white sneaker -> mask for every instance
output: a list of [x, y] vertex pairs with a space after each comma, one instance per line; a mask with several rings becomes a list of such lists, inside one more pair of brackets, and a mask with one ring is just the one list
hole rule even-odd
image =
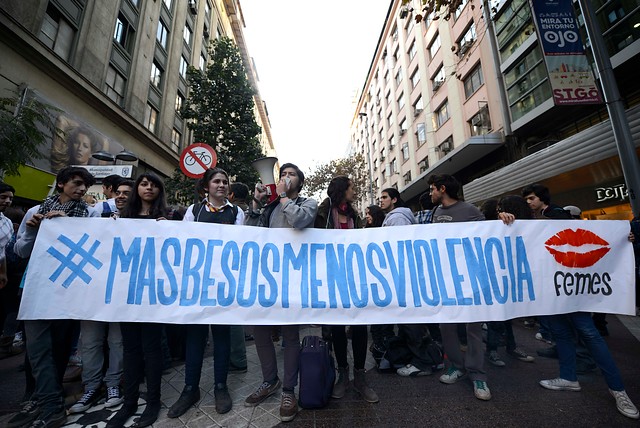
[[625, 391], [619, 391], [609, 390], [615, 399], [618, 411], [623, 414], [623, 415], [633, 419], [640, 419], [640, 414], [638, 410], [634, 404], [633, 404]]
[[552, 341], [544, 338], [542, 334], [539, 332], [535, 334], [535, 339], [546, 343], [548, 344], [552, 344]]
[[423, 371], [416, 367], [411, 364], [407, 364], [406, 366], [402, 367], [397, 370], [397, 374], [401, 376], [410, 377], [423, 376], [430, 375], [433, 373], [429, 370], [430, 371]]
[[491, 398], [491, 394], [486, 381], [476, 380], [473, 383], [475, 397], [481, 400], [486, 401], [490, 400]]
[[560, 378], [554, 378], [556, 379], [542, 380], [538, 383], [546, 389], [555, 390], [562, 391], [560, 390], [575, 391], [580, 391], [581, 389], [580, 385], [578, 381], [571, 381]]
[[450, 366], [443, 375], [440, 376], [439, 381], [446, 384], [453, 384], [466, 376], [466, 372], [461, 371], [454, 366]]

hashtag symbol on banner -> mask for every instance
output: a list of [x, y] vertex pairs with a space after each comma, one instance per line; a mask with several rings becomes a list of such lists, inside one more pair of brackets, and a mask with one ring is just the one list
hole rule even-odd
[[[88, 250], [84, 249], [90, 235], [84, 234], [77, 243], [63, 235], [58, 236], [58, 241], [65, 245], [68, 249], [68, 253], [65, 255], [52, 246], [48, 248], [47, 253], [52, 256], [60, 262], [59, 266], [49, 278], [53, 283], [57, 280], [63, 272], [68, 271], [68, 275], [62, 284], [63, 288], [68, 288], [76, 278], [80, 278], [84, 283], [89, 284], [93, 278], [83, 270], [88, 263], [98, 269], [102, 268], [103, 263], [96, 259], [93, 255], [101, 243], [97, 240], [92, 244]], [[80, 258], [79, 262], [73, 261], [76, 256]]]

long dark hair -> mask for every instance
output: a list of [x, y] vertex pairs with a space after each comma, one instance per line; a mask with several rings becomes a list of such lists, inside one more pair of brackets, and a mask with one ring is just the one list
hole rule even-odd
[[497, 207], [499, 211], [509, 213], [514, 215], [516, 219], [532, 219], [533, 215], [531, 209], [524, 198], [516, 195], [508, 195], [500, 199]]
[[367, 209], [369, 213], [373, 220], [371, 224], [365, 223], [365, 228], [374, 227], [381, 227], [383, 222], [385, 218], [385, 214], [383, 210], [377, 205], [370, 205]]
[[138, 189], [140, 184], [145, 178], [157, 186], [160, 191], [157, 198], [154, 200], [150, 209], [149, 216], [153, 218], [166, 217], [168, 209], [166, 201], [165, 188], [163, 181], [155, 174], [147, 172], [140, 175], [135, 182], [132, 192], [125, 206], [120, 214], [121, 217], [126, 218], [140, 218], [139, 213], [142, 207], [142, 203]]
[[345, 201], [346, 192], [352, 182], [348, 177], [344, 176], [335, 176], [330, 182], [328, 188], [327, 193], [329, 197], [332, 207], [338, 208], [341, 203], [345, 202], [347, 205], [345, 212], [349, 213], [353, 213], [354, 211], [353, 207], [350, 201]]

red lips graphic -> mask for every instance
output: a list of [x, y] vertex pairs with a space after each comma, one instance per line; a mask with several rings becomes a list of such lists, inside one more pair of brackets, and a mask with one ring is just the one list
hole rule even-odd
[[[558, 263], [566, 267], [573, 268], [585, 268], [593, 265], [606, 255], [610, 250], [609, 243], [591, 231], [580, 229], [573, 230], [568, 229], [559, 232], [545, 242], [545, 247]], [[602, 247], [587, 252], [581, 253], [572, 251], [562, 252], [552, 247], [564, 245], [569, 245], [578, 248], [583, 245], [596, 245]]]

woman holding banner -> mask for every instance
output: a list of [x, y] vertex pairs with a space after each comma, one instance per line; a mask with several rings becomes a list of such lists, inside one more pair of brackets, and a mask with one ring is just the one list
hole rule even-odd
[[[122, 322], [121, 327], [123, 346], [124, 403], [121, 408], [107, 424], [107, 428], [122, 427], [130, 417], [134, 416], [138, 408], [139, 385], [144, 376], [147, 387], [146, 407], [134, 426], [139, 427], [151, 426], [157, 419], [160, 409], [161, 379], [163, 368], [163, 357], [161, 343], [163, 324], [157, 323], [135, 322]], [[120, 217], [126, 218], [164, 220], [167, 212], [164, 184], [160, 178], [151, 173], [143, 173], [135, 182], [134, 189], [124, 208], [120, 213]]]
[[[202, 201], [189, 207], [186, 212], [183, 221], [192, 221], [209, 223], [242, 225], [244, 221], [244, 212], [235, 205], [231, 204], [227, 198], [229, 191], [229, 176], [223, 169], [214, 168], [207, 170], [198, 184], [198, 188], [204, 191], [205, 195]], [[169, 408], [168, 417], [176, 418], [182, 415], [192, 406], [200, 400], [200, 392], [199, 385], [209, 326], [197, 324], [186, 326], [185, 386], [178, 400]], [[227, 388], [227, 379], [230, 357], [230, 325], [210, 325], [213, 338], [214, 360], [214, 392], [216, 413], [223, 414], [229, 412], [232, 407], [232, 401]]]
[[[356, 213], [352, 205], [355, 198], [355, 194], [352, 181], [347, 176], [337, 176], [332, 179], [327, 190], [328, 197], [320, 204], [315, 221], [315, 228], [334, 229], [349, 229], [362, 228], [362, 221]], [[351, 327], [352, 337], [352, 347], [354, 362], [354, 389], [368, 402], [374, 403], [379, 401], [378, 395], [366, 382], [364, 365], [366, 358], [368, 338], [367, 325], [355, 325]], [[344, 326], [330, 326], [333, 345], [338, 365], [338, 379], [333, 388], [332, 397], [338, 399], [344, 396], [349, 384], [349, 368], [347, 358], [347, 349], [348, 341]]]

